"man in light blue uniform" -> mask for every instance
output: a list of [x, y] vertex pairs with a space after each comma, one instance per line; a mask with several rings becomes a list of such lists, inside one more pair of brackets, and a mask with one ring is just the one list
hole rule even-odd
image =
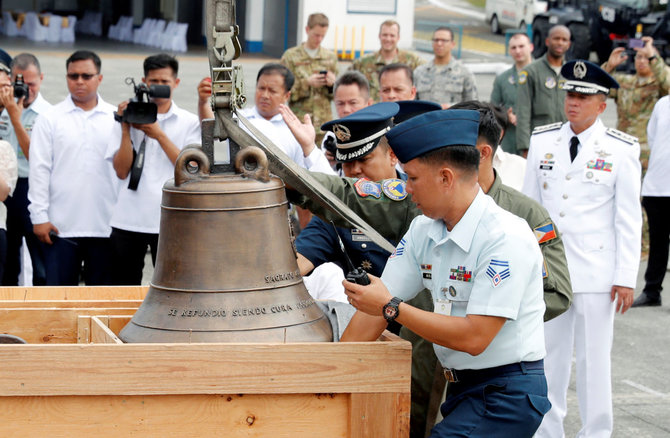
[[[544, 367], [542, 256], [536, 239], [526, 222], [497, 206], [492, 198], [486, 196], [478, 185], [479, 153], [475, 146], [478, 134], [479, 112], [467, 110], [433, 111], [414, 118], [389, 131], [386, 138], [408, 174], [407, 189], [423, 215], [416, 218], [388, 261], [381, 278], [371, 277], [371, 286], [362, 286], [345, 281], [344, 285], [351, 304], [358, 310], [342, 337], [341, 341], [367, 341], [377, 339], [389, 321], [395, 320], [435, 344], [435, 350], [450, 383], [447, 398], [441, 409], [444, 420], [433, 428], [431, 436], [499, 436], [532, 437], [549, 407]], [[426, 312], [403, 302], [413, 297], [424, 288], [430, 289], [435, 307], [434, 312]]]

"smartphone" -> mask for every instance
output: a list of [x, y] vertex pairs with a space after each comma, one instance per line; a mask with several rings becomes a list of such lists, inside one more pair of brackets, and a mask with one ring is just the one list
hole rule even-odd
[[629, 38], [628, 47], [631, 48], [643, 48], [645, 44], [643, 40], [635, 38], [631, 38], [630, 40]]

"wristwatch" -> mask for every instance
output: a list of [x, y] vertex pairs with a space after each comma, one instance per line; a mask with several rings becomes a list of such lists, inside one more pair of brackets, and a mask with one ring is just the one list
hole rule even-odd
[[389, 322], [394, 321], [399, 314], [399, 304], [403, 302], [403, 300], [397, 297], [393, 297], [383, 308], [383, 315], [385, 319]]

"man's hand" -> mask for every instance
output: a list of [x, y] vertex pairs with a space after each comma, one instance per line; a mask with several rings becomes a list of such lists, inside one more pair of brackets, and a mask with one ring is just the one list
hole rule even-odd
[[318, 72], [315, 72], [309, 77], [307, 81], [311, 88], [317, 88], [322, 87], [327, 85], [327, 82], [328, 74], [322, 74]]
[[279, 107], [279, 111], [283, 119], [302, 148], [304, 156], [308, 156], [312, 152], [315, 147], [315, 130], [308, 114], [304, 116], [303, 123], [298, 118], [287, 105], [281, 104]]
[[22, 113], [23, 109], [24, 96], [17, 102], [14, 97], [13, 86], [4, 86], [0, 88], [0, 107], [6, 108], [9, 115], [14, 118], [19, 119]]
[[516, 126], [517, 122], [517, 118], [513, 110], [513, 108], [508, 108], [507, 112], [508, 122], [513, 125]]
[[345, 293], [348, 297], [349, 303], [358, 310], [372, 316], [382, 316], [383, 307], [393, 298], [381, 279], [370, 274], [367, 274], [371, 282], [368, 286], [359, 285], [345, 280], [342, 283], [345, 289]]
[[336, 77], [334, 73], [330, 71], [328, 71], [326, 75], [326, 85], [329, 87], [333, 87], [334, 84], [336, 80]]
[[645, 36], [640, 39], [646, 44], [641, 48], [636, 48], [637, 53], [641, 54], [647, 58], [654, 57], [652, 56], [658, 55], [658, 51], [656, 49], [653, 45], [653, 37]]
[[200, 104], [204, 103], [208, 103], [212, 93], [212, 83], [210, 77], [204, 77], [199, 83], [197, 87], [198, 99], [198, 103]]
[[38, 239], [42, 242], [50, 245], [53, 244], [49, 234], [53, 231], [55, 234], [59, 234], [58, 229], [54, 225], [49, 222], [39, 224], [34, 224], [33, 227], [34, 233]]
[[[116, 114], [121, 117], [122, 117], [129, 103], [129, 101], [127, 100], [120, 103], [117, 108]], [[127, 123], [123, 122], [123, 125], [127, 125]]]
[[625, 52], [626, 48], [624, 47], [618, 47], [612, 51], [608, 60], [604, 67], [604, 68], [609, 74], [617, 68], [620, 65], [625, 62], [628, 58], [628, 56]]
[[623, 314], [630, 308], [633, 302], [634, 292], [632, 288], [614, 285], [611, 291], [611, 301], [617, 301], [615, 308], [615, 313], [619, 311]]
[[133, 124], [132, 127], [145, 133], [149, 137], [158, 140], [160, 143], [160, 137], [164, 135], [164, 133], [161, 128], [157, 121], [150, 124]]

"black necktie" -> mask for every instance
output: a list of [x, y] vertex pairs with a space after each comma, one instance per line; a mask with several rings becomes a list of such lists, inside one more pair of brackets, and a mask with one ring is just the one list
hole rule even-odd
[[579, 140], [577, 136], [573, 136], [570, 141], [570, 154], [571, 162], [573, 162], [578, 153], [578, 150]]

